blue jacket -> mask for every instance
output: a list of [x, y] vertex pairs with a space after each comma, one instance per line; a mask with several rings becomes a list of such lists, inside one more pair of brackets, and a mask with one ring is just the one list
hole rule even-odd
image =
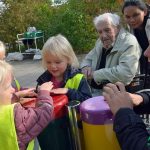
[[[79, 100], [81, 102], [87, 99], [92, 97], [90, 88], [88, 84], [86, 79], [83, 77], [80, 82], [78, 89], [78, 90], [73, 89], [69, 89], [67, 95], [70, 101], [73, 100]], [[81, 73], [81, 70], [72, 68], [70, 67], [68, 67], [64, 75], [64, 79], [62, 87], [59, 88], [61, 88], [65, 87], [66, 84], [68, 79], [70, 79], [74, 76], [79, 73]], [[43, 84], [45, 82], [51, 81], [52, 76], [47, 69], [37, 80], [38, 83], [37, 86]]]

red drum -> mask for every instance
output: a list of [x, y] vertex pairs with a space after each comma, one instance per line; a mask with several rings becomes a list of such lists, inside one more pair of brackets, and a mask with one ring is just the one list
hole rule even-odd
[[[67, 112], [65, 105], [68, 103], [68, 97], [65, 95], [54, 95], [52, 96], [54, 107], [54, 116], [55, 120], [57, 118], [63, 117]], [[36, 104], [37, 98], [25, 98], [20, 102], [24, 107], [29, 108], [27, 107], [32, 107], [34, 108]]]

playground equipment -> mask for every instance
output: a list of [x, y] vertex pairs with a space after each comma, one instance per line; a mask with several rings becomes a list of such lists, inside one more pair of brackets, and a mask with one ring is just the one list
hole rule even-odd
[[37, 43], [38, 39], [42, 39], [44, 45], [44, 32], [40, 30], [38, 30], [36, 31], [28, 32], [28, 31], [24, 33], [18, 34], [17, 35], [17, 39], [16, 43], [18, 44], [20, 54], [22, 51], [21, 52], [21, 47], [23, 44], [27, 45], [28, 51], [30, 48], [30, 46], [33, 42], [35, 46], [35, 50], [39, 49], [38, 48]]

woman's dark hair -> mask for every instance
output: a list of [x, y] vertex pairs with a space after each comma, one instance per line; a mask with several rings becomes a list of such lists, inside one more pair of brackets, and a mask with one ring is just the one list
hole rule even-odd
[[147, 5], [141, 0], [125, 0], [122, 8], [122, 13], [124, 13], [124, 9], [129, 6], [135, 6], [139, 8], [139, 9], [143, 11], [148, 9]]

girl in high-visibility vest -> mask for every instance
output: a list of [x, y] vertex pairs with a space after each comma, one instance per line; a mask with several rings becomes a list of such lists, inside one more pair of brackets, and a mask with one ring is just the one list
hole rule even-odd
[[11, 104], [11, 99], [15, 91], [11, 84], [13, 76], [12, 73], [12, 66], [4, 61], [0, 61], [0, 149], [3, 150], [11, 150], [9, 149], [18, 150], [33, 150], [33, 146], [34, 146], [30, 141], [35, 138], [50, 121], [51, 121], [53, 112], [53, 102], [51, 97], [49, 93], [53, 87], [53, 86], [52, 82], [49, 82], [42, 84], [39, 90], [36, 106], [35, 108], [25, 108], [19, 103], [17, 103]]
[[[40, 85], [45, 82], [52, 81], [54, 86], [54, 87], [51, 91], [51, 93], [56, 94], [66, 94], [68, 98], [69, 101], [77, 100], [81, 102], [91, 97], [91, 91], [86, 79], [85, 78], [80, 69], [78, 69], [79, 65], [77, 58], [68, 40], [63, 36], [59, 34], [59, 35], [54, 36], [49, 38], [47, 41], [44, 45], [42, 51], [42, 57], [43, 64], [46, 69], [46, 71], [37, 79], [38, 85]], [[67, 149], [71, 149], [72, 148], [68, 147], [69, 143], [69, 136], [67, 136], [68, 127], [67, 124], [67, 119], [63, 120], [63, 116], [61, 121], [61, 118], [60, 118], [56, 120], [54, 124], [50, 123], [48, 127], [42, 132], [39, 137], [39, 141], [41, 148], [46, 150], [55, 149], [60, 149], [62, 150]], [[54, 130], [55, 127], [56, 131], [60, 131], [58, 135], [56, 137], [56, 134], [52, 136], [50, 133]], [[55, 123], [58, 123], [59, 121], [59, 125], [55, 125]], [[62, 138], [61, 137], [65, 137], [65, 140]], [[64, 140], [63, 144], [62, 145], [62, 140]], [[46, 131], [48, 128], [49, 132]], [[58, 141], [59, 139], [60, 143]], [[45, 140], [42, 139], [44, 138]]]
[[51, 91], [55, 94], [66, 94], [71, 102], [71, 100], [76, 100], [83, 101], [91, 97], [91, 91], [89, 86], [84, 76], [81, 72], [82, 71], [78, 69], [79, 65], [77, 58], [68, 40], [63, 36], [59, 34], [59, 35], [49, 38], [44, 45], [42, 51], [42, 57], [43, 64], [46, 69], [46, 71], [37, 79], [38, 85], [40, 85], [45, 82], [50, 81], [52, 81], [54, 85], [54, 89]]

